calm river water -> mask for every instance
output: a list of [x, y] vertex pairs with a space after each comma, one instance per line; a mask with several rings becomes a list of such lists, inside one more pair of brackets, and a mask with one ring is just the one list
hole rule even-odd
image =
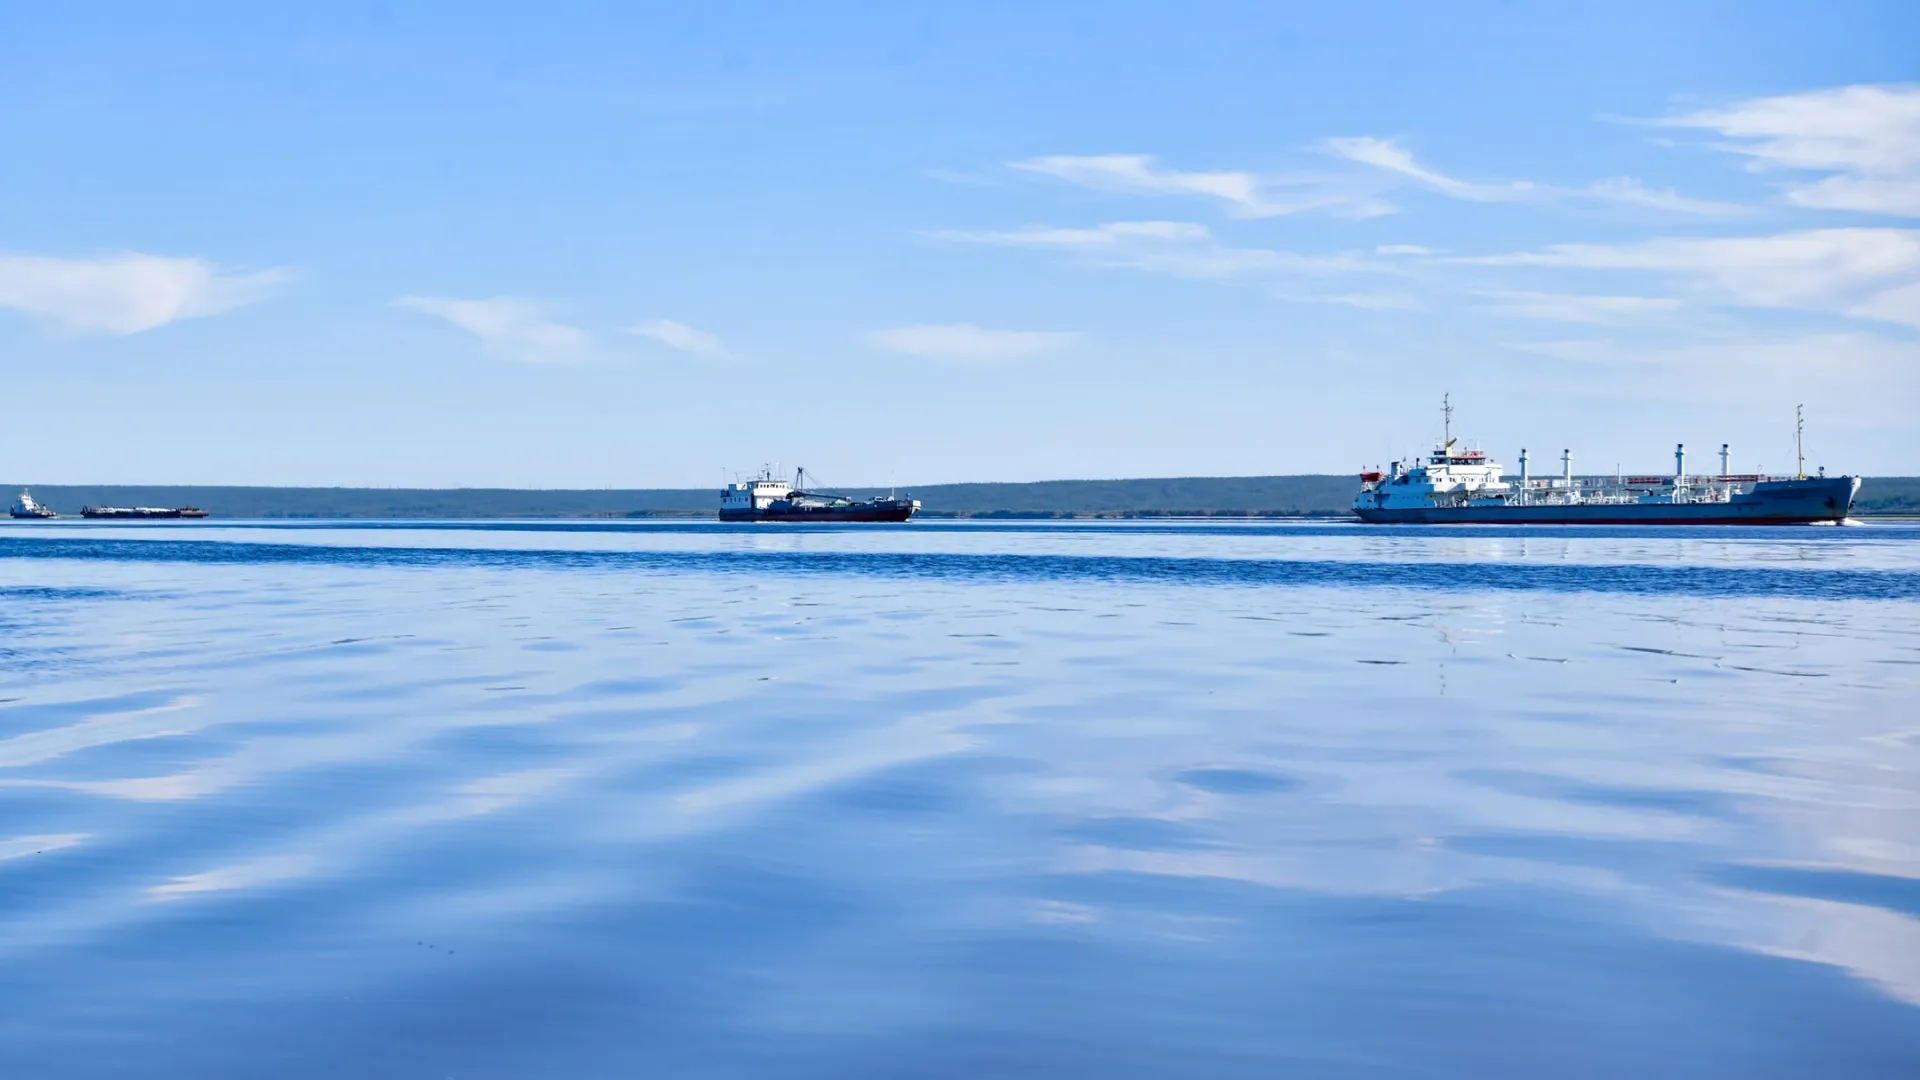
[[726, 527], [708, 524], [25, 523], [0, 526], [0, 1076], [35, 1077], [1810, 1077], [1920, 1076], [1920, 528], [1464, 529], [1288, 524], [914, 524], [898, 527]]

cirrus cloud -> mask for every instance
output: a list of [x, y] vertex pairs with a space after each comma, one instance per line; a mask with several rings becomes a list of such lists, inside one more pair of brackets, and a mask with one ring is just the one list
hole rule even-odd
[[625, 328], [626, 333], [649, 338], [677, 350], [717, 357], [726, 356], [725, 346], [717, 336], [676, 321], [667, 319], [655, 319]]
[[1392, 139], [1361, 136], [1332, 138], [1323, 141], [1322, 148], [1335, 156], [1411, 179], [1455, 198], [1484, 202], [1507, 202], [1533, 197], [1537, 189], [1530, 182], [1520, 181], [1498, 184], [1487, 184], [1464, 181], [1427, 168], [1418, 163], [1411, 152]]
[[1458, 259], [1460, 263], [1599, 271], [1653, 272], [1678, 277], [1712, 300], [1733, 306], [1794, 309], [1853, 315], [1920, 327], [1920, 296], [1914, 288], [1920, 280], [1920, 230], [1862, 227], [1810, 230], [1746, 237], [1672, 237], [1617, 244], [1559, 244], [1542, 250]]
[[1263, 248], [1231, 247], [1218, 242], [1206, 225], [1165, 221], [1132, 221], [1073, 228], [1043, 226], [999, 231], [947, 230], [932, 234], [937, 238], [955, 242], [1051, 250], [1077, 254], [1098, 265], [1136, 269], [1192, 279], [1228, 279], [1267, 276], [1320, 276], [1390, 269], [1383, 264], [1348, 253], [1311, 254]]
[[127, 335], [154, 329], [178, 320], [222, 313], [258, 301], [292, 277], [291, 270], [277, 269], [247, 273], [224, 271], [205, 259], [126, 253], [93, 259], [27, 255], [0, 255], [0, 307], [48, 319], [71, 332]]
[[408, 296], [393, 300], [394, 306], [437, 317], [480, 338], [487, 349], [506, 358], [532, 363], [560, 363], [584, 358], [593, 345], [592, 335], [583, 329], [547, 320], [541, 306], [524, 298], [506, 297], [478, 299]]
[[1578, 294], [1506, 290], [1479, 290], [1476, 294], [1488, 302], [1485, 311], [1510, 317], [1588, 324], [1609, 324], [1635, 321], [1673, 313], [1681, 307], [1681, 302], [1675, 298], [1634, 296]]
[[1450, 197], [1473, 202], [1496, 203], [1566, 200], [1598, 201], [1672, 213], [1708, 216], [1740, 215], [1748, 212], [1745, 206], [1684, 196], [1670, 189], [1653, 189], [1635, 178], [1621, 177], [1598, 181], [1582, 187], [1558, 187], [1525, 181], [1485, 182], [1466, 181], [1420, 164], [1411, 151], [1393, 139], [1364, 136], [1326, 139], [1320, 147], [1332, 155], [1417, 182]]
[[1162, 166], [1151, 154], [1106, 154], [1098, 155], [1051, 155], [1010, 163], [1010, 168], [1049, 177], [1096, 190], [1145, 195], [1181, 195], [1207, 197], [1225, 202], [1235, 217], [1264, 218], [1316, 211], [1345, 217], [1366, 218], [1393, 213], [1395, 208], [1375, 198], [1369, 191], [1344, 189], [1330, 185], [1325, 178], [1305, 176], [1263, 176], [1244, 171], [1185, 171]]
[[1754, 171], [1828, 173], [1821, 179], [1790, 181], [1784, 190], [1789, 201], [1802, 207], [1920, 217], [1920, 85], [1855, 85], [1840, 88], [1751, 99], [1653, 121], [1658, 126], [1712, 131], [1726, 140], [1718, 148], [1745, 156]]
[[986, 329], [969, 323], [924, 324], [874, 331], [866, 336], [870, 344], [889, 351], [930, 359], [954, 362], [992, 363], [1024, 359], [1058, 351], [1074, 344], [1081, 336], [1078, 332]]

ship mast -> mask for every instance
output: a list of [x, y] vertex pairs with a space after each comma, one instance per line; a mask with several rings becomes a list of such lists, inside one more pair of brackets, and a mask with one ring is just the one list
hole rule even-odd
[[1803, 418], [1803, 406], [1796, 405], [1796, 443], [1797, 479], [1805, 480], [1804, 465], [1803, 434], [1804, 423]]
[[1450, 426], [1453, 409], [1450, 403], [1450, 394], [1443, 393], [1443, 434], [1445, 450], [1450, 453], [1453, 440], [1450, 433]]

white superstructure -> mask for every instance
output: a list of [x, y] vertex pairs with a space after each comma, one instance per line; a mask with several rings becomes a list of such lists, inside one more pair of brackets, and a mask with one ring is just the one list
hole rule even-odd
[[793, 491], [792, 485], [783, 480], [775, 477], [773, 467], [764, 467], [760, 476], [748, 481], [728, 484], [722, 491], [721, 511], [723, 515], [744, 514], [757, 515], [765, 512], [772, 503], [789, 499]]
[[51, 518], [56, 516], [54, 511], [37, 503], [28, 490], [22, 490], [16, 502], [10, 509], [10, 516], [17, 518]]

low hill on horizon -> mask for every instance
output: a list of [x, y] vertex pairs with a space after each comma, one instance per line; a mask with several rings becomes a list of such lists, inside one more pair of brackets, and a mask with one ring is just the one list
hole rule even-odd
[[[313, 488], [237, 486], [32, 485], [37, 500], [63, 514], [77, 514], [84, 505], [198, 506], [221, 518], [312, 519], [691, 518], [712, 516], [718, 500], [718, 489]], [[1357, 485], [1353, 475], [1321, 475], [1165, 478], [945, 484], [897, 489], [921, 500], [927, 517], [1010, 518], [1345, 516]], [[1857, 514], [1920, 514], [1920, 477], [1867, 478], [1856, 510]], [[884, 490], [842, 489], [861, 498]], [[8, 495], [25, 485], [0, 486]]]

